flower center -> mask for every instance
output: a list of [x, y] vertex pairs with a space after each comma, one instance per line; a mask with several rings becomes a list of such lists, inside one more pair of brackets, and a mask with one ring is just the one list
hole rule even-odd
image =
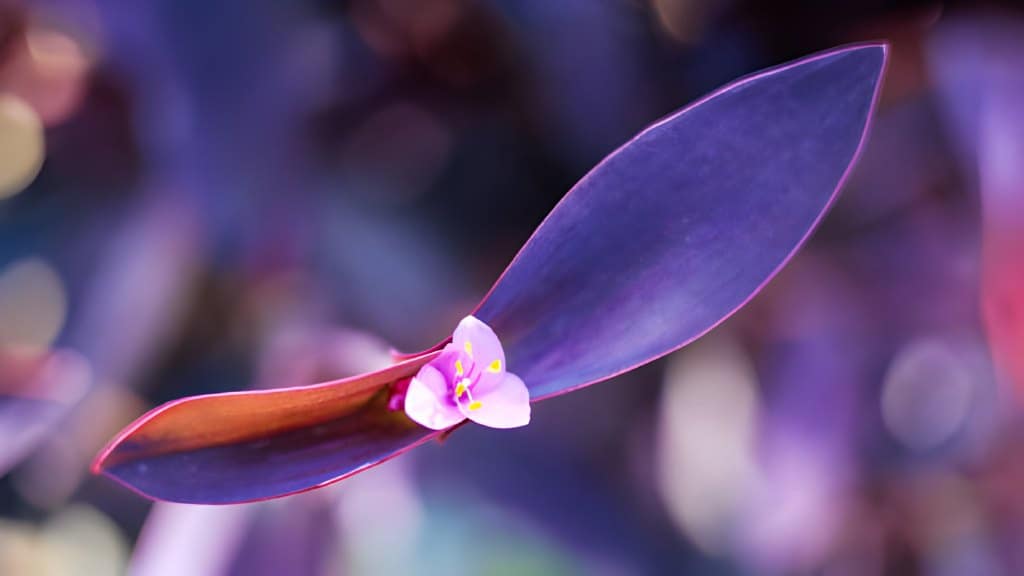
[[457, 384], [454, 391], [455, 401], [461, 407], [463, 402], [463, 396], [469, 402], [467, 408], [469, 410], [474, 411], [480, 409], [482, 405], [481, 401], [474, 400], [472, 393], [471, 387], [473, 383], [469, 378], [462, 378]]
[[[482, 405], [481, 401], [474, 400], [471, 389], [474, 382], [468, 377], [466, 377], [467, 371], [461, 359], [455, 361], [456, 376], [461, 378], [455, 388], [454, 395], [454, 399], [457, 405], [461, 407], [464, 395], [469, 401], [467, 409], [473, 411], [480, 409]], [[466, 354], [472, 359], [472, 344], [466, 340], [465, 347]], [[475, 365], [474, 364], [471, 360], [470, 365], [470, 373]]]

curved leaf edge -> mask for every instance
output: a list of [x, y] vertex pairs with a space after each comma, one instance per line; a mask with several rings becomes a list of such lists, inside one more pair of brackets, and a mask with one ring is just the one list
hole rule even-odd
[[[129, 439], [139, 430], [166, 412], [183, 404], [194, 401], [199, 398], [245, 396], [271, 394], [279, 394], [283, 391], [295, 390], [297, 391], [342, 386], [349, 382], [360, 380], [371, 374], [387, 371], [432, 359], [437, 354], [429, 351], [418, 355], [413, 355], [381, 370], [299, 387], [236, 391], [185, 397], [167, 402], [153, 408], [138, 417], [111, 439], [97, 455], [89, 466], [92, 474], [105, 476], [143, 497], [155, 501], [182, 502], [175, 500], [169, 500], [147, 492], [125, 481], [110, 471], [107, 465], [118, 447], [125, 441]], [[337, 482], [387, 461], [455, 429], [457, 425], [449, 429], [433, 432], [393, 453], [383, 458], [316, 485], [287, 493], [255, 499], [210, 505], [224, 505], [248, 503], [274, 499], [317, 489]], [[381, 391], [393, 388], [393, 383], [380, 386]], [[119, 462], [111, 465], [112, 467], [123, 463]], [[366, 404], [373, 403], [372, 397]]]
[[[877, 108], [889, 62], [890, 44], [886, 41], [865, 41], [838, 46], [772, 67], [754, 72], [716, 89], [647, 126], [633, 137], [610, 153], [590, 170], [570, 189], [541, 222], [471, 313], [475, 315], [494, 291], [533, 240], [536, 233], [581, 184], [588, 180], [610, 159], [651, 131], [718, 96], [754, 81], [799, 66], [847, 52], [873, 48], [882, 50], [882, 64], [874, 89], [865, 123], [856, 149], [823, 209], [805, 233], [786, 256], [745, 299], [704, 330], [675, 347], [611, 374], [551, 393], [531, 398], [531, 402], [537, 402], [562, 395], [624, 374], [672, 353], [690, 344], [716, 328], [749, 303], [785, 267], [807, 242], [833, 207], [842, 189], [859, 160], [870, 132], [871, 122]], [[447, 339], [423, 352], [412, 354], [395, 354], [395, 358], [409, 358], [441, 349], [451, 339]]]

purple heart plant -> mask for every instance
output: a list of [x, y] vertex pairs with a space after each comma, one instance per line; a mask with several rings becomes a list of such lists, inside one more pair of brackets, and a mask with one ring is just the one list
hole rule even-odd
[[304, 387], [227, 393], [180, 399], [154, 409], [123, 430], [100, 454], [92, 467], [148, 497], [185, 503], [226, 504], [275, 498], [331, 484], [445, 434], [466, 420], [501, 429], [528, 424], [531, 404], [616, 376], [669, 353], [705, 334], [749, 301], [791, 258], [827, 212], [860, 150], [879, 92], [888, 49], [882, 44], [862, 44], [831, 50], [741, 79], [656, 122], [599, 163], [560, 202], [535, 231], [479, 305], [454, 331], [454, 336], [422, 352], [397, 357], [397, 363], [380, 371]]

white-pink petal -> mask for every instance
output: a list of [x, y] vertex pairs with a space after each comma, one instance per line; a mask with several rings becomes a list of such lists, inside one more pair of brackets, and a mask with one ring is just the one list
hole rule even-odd
[[498, 361], [501, 373], [505, 371], [505, 358], [503, 349], [497, 336], [487, 324], [472, 316], [466, 316], [457, 326], [453, 335], [453, 345], [457, 350], [465, 352], [470, 355], [475, 363], [483, 370], [494, 361]]
[[463, 413], [470, 419], [479, 424], [494, 428], [514, 428], [529, 425], [531, 413], [529, 392], [522, 380], [514, 374], [506, 373], [501, 384], [474, 396], [474, 400], [479, 403], [479, 407], [475, 409], [468, 409], [468, 405], [463, 407]]
[[458, 409], [447, 401], [448, 387], [443, 374], [435, 368], [429, 364], [422, 367], [416, 377], [412, 379], [406, 392], [404, 408], [407, 415], [422, 426], [436, 430], [444, 430], [459, 423], [465, 418]]

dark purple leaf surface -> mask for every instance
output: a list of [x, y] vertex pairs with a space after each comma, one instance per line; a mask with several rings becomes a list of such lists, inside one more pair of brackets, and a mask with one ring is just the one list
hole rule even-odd
[[222, 504], [267, 499], [314, 488], [376, 464], [440, 434], [418, 426], [400, 412], [387, 409], [392, 384], [415, 374], [419, 367], [437, 355], [431, 354], [371, 373], [312, 386], [208, 395], [173, 401], [148, 412], [116, 437], [93, 464], [93, 471], [105, 473], [147, 497], [178, 502]]
[[194, 449], [167, 452], [155, 451], [142, 457], [130, 458], [103, 470], [147, 497], [176, 502], [220, 504], [261, 500], [304, 491], [330, 483], [401, 453], [418, 443], [437, 436], [439, 432], [411, 425], [401, 412], [388, 412], [382, 404], [387, 399], [379, 397], [359, 411], [328, 422], [257, 438], [224, 444], [214, 444]]
[[523, 377], [535, 401], [611, 377], [677, 349], [708, 331], [748, 301], [795, 252], [830, 206], [861, 145], [880, 84], [885, 58], [884, 45], [862, 45], [835, 50], [749, 77], [719, 91], [653, 125], [599, 164], [572, 189], [526, 244], [475, 313], [501, 337], [511, 370]]

